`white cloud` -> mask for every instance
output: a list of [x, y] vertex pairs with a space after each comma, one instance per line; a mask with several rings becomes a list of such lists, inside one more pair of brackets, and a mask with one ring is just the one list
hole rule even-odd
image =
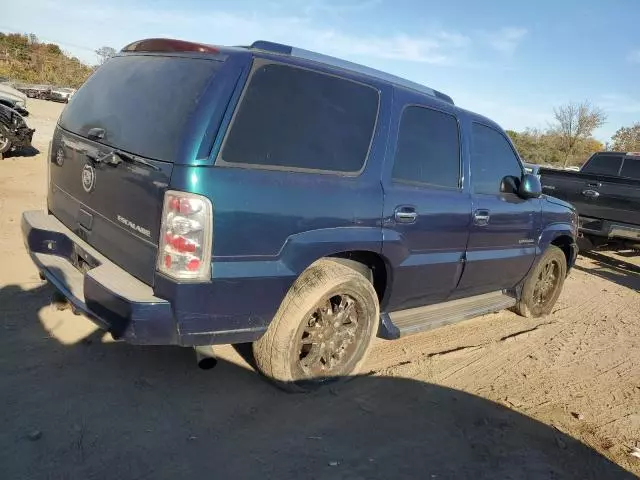
[[640, 63], [640, 49], [632, 51], [627, 55], [627, 61], [631, 63]]
[[[319, 26], [308, 17], [280, 16], [267, 17], [254, 15], [240, 15], [235, 13], [221, 12], [194, 14], [190, 12], [154, 12], [129, 10], [126, 15], [138, 22], [181, 27], [195, 27], [199, 24], [215, 25], [216, 36], [226, 40], [226, 44], [246, 44], [257, 39], [269, 39], [337, 56], [355, 56], [379, 59], [387, 59], [443, 65], [454, 63], [457, 53], [469, 43], [467, 37], [456, 32], [439, 32], [427, 35], [396, 34], [363, 36], [348, 34], [332, 28]], [[212, 41], [210, 37], [201, 41]]]
[[306, 0], [306, 4], [304, 8], [305, 13], [311, 16], [319, 13], [324, 14], [338, 15], [351, 14], [368, 10], [376, 7], [382, 3], [382, 0], [367, 0], [345, 1], [341, 0], [337, 1], [323, 0]]
[[375, 36], [362, 37], [350, 35], [331, 30], [316, 30], [300, 36], [302, 41], [310, 43], [310, 48], [342, 57], [346, 54], [363, 57], [417, 62], [438, 65], [449, 65], [454, 63], [462, 48], [464, 48], [463, 41], [464, 37], [457, 34], [442, 33], [429, 36], [412, 36], [404, 34], [383, 37]]
[[509, 102], [505, 99], [495, 99], [489, 94], [480, 95], [476, 92], [470, 91], [451, 91], [450, 93], [454, 99], [457, 105], [483, 115], [497, 122], [502, 128], [520, 131], [529, 127], [545, 129], [553, 120], [553, 114], [552, 105], [542, 101], [536, 104], [528, 103]]
[[486, 33], [488, 39], [489, 45], [496, 50], [505, 54], [509, 55], [513, 54], [526, 35], [528, 34], [528, 30], [521, 27], [504, 27], [494, 32]]
[[596, 104], [601, 108], [608, 112], [628, 114], [640, 114], [640, 99], [631, 97], [625, 94], [611, 93], [607, 93], [601, 95]]
[[[18, 2], [10, 4], [2, 23], [11, 22], [26, 30], [35, 32], [46, 41], [59, 42], [74, 54], [91, 63], [95, 62], [93, 51], [104, 44], [118, 49], [133, 41], [145, 38], [162, 36], [225, 45], [246, 45], [257, 39], [271, 40], [360, 62], [381, 64], [385, 60], [399, 61], [443, 66], [458, 65], [468, 67], [488, 50], [485, 33], [475, 32], [468, 36], [458, 31], [440, 28], [414, 32], [393, 31], [389, 29], [367, 34], [358, 34], [339, 27], [343, 22], [331, 21], [331, 17], [350, 14], [367, 9], [375, 9], [381, 0], [349, 0], [345, 2], [334, 0], [312, 0], [302, 8], [287, 8], [287, 0], [277, 4], [269, 2], [256, 10], [220, 10], [213, 7], [199, 11], [187, 10], [178, 6], [171, 9], [160, 9], [132, 6], [124, 8], [115, 4], [88, 0], [69, 0], [63, 10], [55, 0], [31, 0], [29, 7], [39, 12], [38, 16], [25, 15], [25, 7]], [[510, 27], [498, 31], [489, 37], [491, 46], [500, 51], [512, 51], [526, 33], [524, 29]], [[61, 29], [60, 25], [72, 25], [75, 27]]]

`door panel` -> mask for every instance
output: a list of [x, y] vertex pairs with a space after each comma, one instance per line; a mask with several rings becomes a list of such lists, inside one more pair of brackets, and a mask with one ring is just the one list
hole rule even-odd
[[[636, 180], [569, 172], [558, 172], [554, 171], [547, 174], [547, 188], [543, 187], [544, 190], [553, 196], [572, 203], [577, 209], [581, 216], [603, 219], [627, 223], [640, 223], [640, 189]], [[549, 183], [555, 186], [554, 191], [548, 188]], [[543, 181], [546, 180], [543, 174]]]
[[522, 166], [510, 142], [504, 133], [494, 127], [474, 122], [471, 128], [471, 149], [470, 180], [473, 221], [471, 225], [464, 272], [453, 298], [513, 288], [526, 276], [535, 258], [536, 246], [541, 218], [541, 199], [523, 200], [515, 192], [523, 173]]
[[457, 285], [462, 270], [464, 254], [468, 238], [471, 213], [470, 196], [461, 189], [461, 152], [458, 122], [451, 106], [430, 107], [432, 100], [415, 93], [395, 91], [394, 102], [397, 110], [392, 121], [390, 137], [392, 141], [383, 176], [384, 199], [383, 222], [383, 253], [392, 263], [394, 268], [389, 289], [391, 293], [384, 308], [389, 312], [445, 301]]
[[[392, 311], [415, 307], [446, 300], [456, 286], [462, 269], [462, 262], [469, 234], [470, 212], [469, 196], [458, 191], [441, 191], [399, 184], [393, 184], [385, 186], [384, 227], [385, 236], [383, 244], [383, 254], [397, 263], [391, 287], [392, 295], [387, 310]], [[417, 214], [416, 222], [409, 224], [398, 222], [394, 215], [395, 206], [400, 204], [411, 204]]]
[[479, 224], [476, 220], [472, 223], [466, 257], [466, 264], [456, 297], [485, 293], [497, 290], [511, 288], [521, 281], [529, 270], [535, 258], [537, 233], [539, 226], [541, 203], [539, 199], [523, 200], [513, 194], [494, 195], [472, 195], [473, 211], [486, 210], [489, 217], [486, 224]]

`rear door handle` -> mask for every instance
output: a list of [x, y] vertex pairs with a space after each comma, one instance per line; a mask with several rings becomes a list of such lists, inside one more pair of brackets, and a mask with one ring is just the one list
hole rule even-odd
[[590, 198], [596, 198], [600, 196], [600, 193], [594, 190], [588, 189], [582, 191], [582, 195], [583, 195]]
[[479, 209], [474, 211], [473, 217], [473, 221], [475, 225], [480, 226], [485, 226], [489, 224], [490, 216], [490, 211], [486, 209]]
[[588, 183], [587, 186], [588, 187], [598, 188], [602, 186], [603, 185], [599, 182], [594, 182], [592, 183]]
[[418, 215], [413, 206], [399, 206], [395, 208], [394, 215], [395, 221], [398, 223], [402, 223], [407, 224], [414, 223], [417, 219]]

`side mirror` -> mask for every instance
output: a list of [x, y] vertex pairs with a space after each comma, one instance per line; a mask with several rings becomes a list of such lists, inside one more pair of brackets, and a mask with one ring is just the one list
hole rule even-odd
[[518, 191], [519, 196], [524, 199], [528, 199], [539, 198], [542, 194], [542, 188], [541, 184], [540, 179], [537, 175], [531, 174], [524, 174], [520, 183]]

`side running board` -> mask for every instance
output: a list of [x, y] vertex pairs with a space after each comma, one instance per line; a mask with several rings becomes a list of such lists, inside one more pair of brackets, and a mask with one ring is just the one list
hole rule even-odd
[[512, 307], [517, 303], [515, 298], [498, 291], [481, 295], [446, 302], [427, 306], [394, 312], [382, 315], [382, 324], [380, 334], [383, 338], [393, 339], [429, 330], [486, 314], [503, 310]]

